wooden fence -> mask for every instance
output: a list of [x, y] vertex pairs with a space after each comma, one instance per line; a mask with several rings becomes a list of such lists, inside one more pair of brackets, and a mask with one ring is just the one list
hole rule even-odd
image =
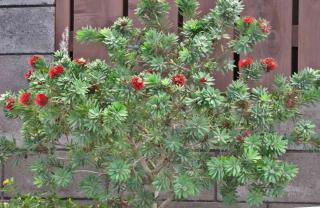
[[[302, 69], [307, 66], [316, 68], [320, 68], [320, 23], [319, 18], [320, 4], [320, 0], [242, 0], [246, 6], [243, 15], [259, 16], [268, 19], [273, 26], [273, 30], [267, 41], [256, 46], [254, 52], [251, 56], [255, 58], [273, 57], [277, 59], [279, 63], [279, 67], [276, 73], [282, 73], [288, 76]], [[140, 25], [134, 13], [138, 0], [56, 0], [56, 45], [57, 47], [62, 33], [66, 26], [70, 29], [70, 33], [72, 34], [84, 26], [90, 25], [94, 27], [104, 27], [112, 25], [114, 20], [121, 16], [128, 16], [133, 19], [135, 25]], [[91, 59], [96, 58], [103, 58], [107, 55], [103, 46], [91, 44], [88, 45], [80, 44], [73, 39], [70, 44], [70, 52], [75, 58], [82, 57]], [[171, 5], [171, 10], [169, 16], [170, 21], [176, 31], [183, 20], [179, 17], [178, 10], [173, 0], [168, 0]], [[235, 76], [231, 73], [225, 75], [217, 74], [215, 78], [218, 86], [223, 89]], [[200, 4], [201, 15], [206, 14], [209, 10], [215, 6], [215, 0], [199, 0]], [[270, 73], [264, 77], [262, 84], [269, 87], [274, 74]], [[235, 64], [241, 58], [234, 55]]]

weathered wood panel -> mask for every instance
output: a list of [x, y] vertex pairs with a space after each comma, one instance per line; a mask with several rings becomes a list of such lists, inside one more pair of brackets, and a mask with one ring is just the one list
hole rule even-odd
[[70, 10], [71, 3], [70, 5], [70, 0], [56, 0], [56, 4], [55, 27], [55, 49], [56, 51], [59, 47], [59, 43], [60, 43], [62, 39], [62, 35], [67, 27], [70, 32], [70, 21], [71, 17]]
[[274, 76], [277, 73], [281, 73], [287, 76], [291, 76], [291, 59], [292, 37], [292, 0], [253, 0], [243, 0], [246, 7], [243, 15], [247, 15], [264, 18], [270, 21], [273, 29], [268, 39], [264, 42], [259, 44], [255, 47], [253, 53], [249, 55], [256, 59], [261, 59], [267, 57], [272, 57], [276, 59], [279, 64], [278, 68], [274, 72], [270, 72], [266, 74], [260, 84], [267, 87], [271, 87]]
[[[123, 1], [119, 0], [74, 0], [74, 32], [86, 26], [99, 27], [104, 27], [111, 26], [115, 20], [119, 17], [123, 16]], [[74, 58], [84, 57], [89, 59], [100, 58], [107, 58], [107, 53], [105, 47], [101, 46], [101, 44], [92, 44], [94, 43], [86, 44], [81, 44], [74, 40], [73, 49]]]
[[320, 9], [320, 0], [300, 0], [299, 23], [299, 45], [298, 43], [299, 48], [298, 57], [299, 55], [298, 64], [300, 71], [305, 67], [310, 66], [308, 67], [320, 68], [320, 23], [319, 19]]
[[[168, 1], [170, 4], [171, 8], [169, 14], [168, 21], [170, 25], [170, 31], [173, 32], [177, 32], [178, 30], [178, 9], [175, 3], [175, 0], [168, 0]], [[138, 18], [135, 14], [135, 10], [137, 6], [138, 0], [129, 0], [128, 16], [132, 19], [135, 26], [140, 27], [141, 27], [141, 23], [139, 22]]]

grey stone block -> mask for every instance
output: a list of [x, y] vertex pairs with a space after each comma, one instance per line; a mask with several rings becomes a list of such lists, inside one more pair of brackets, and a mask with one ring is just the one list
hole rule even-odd
[[319, 207], [320, 204], [288, 204], [280, 203], [282, 204], [276, 203], [271, 203], [273, 204], [269, 204], [268, 208], [300, 208], [315, 207], [315, 206]]
[[0, 50], [2, 54], [9, 53], [43, 53], [52, 52], [54, 49], [54, 19], [54, 7], [31, 7], [29, 8], [0, 8], [0, 40]]
[[[174, 202], [168, 206], [170, 207], [168, 208], [230, 208], [230, 206], [227, 206], [222, 203], [214, 202]], [[249, 208], [249, 206], [247, 204], [243, 203], [239, 203], [232, 207], [235, 208]], [[266, 208], [266, 205], [263, 205], [263, 206], [259, 208]]]
[[54, 4], [54, 0], [0, 0], [0, 5], [43, 5]]
[[[48, 191], [48, 188], [37, 188], [33, 183], [33, 179], [34, 175], [31, 171], [31, 166], [33, 162], [39, 159], [42, 155], [36, 155], [34, 156], [29, 156], [26, 158], [21, 158], [18, 164], [16, 164], [17, 158], [12, 158], [7, 161], [5, 165], [4, 178], [8, 178], [13, 177], [14, 179], [14, 183], [17, 187], [17, 192], [22, 193], [43, 193], [44, 191]], [[90, 173], [85, 173], [75, 173], [73, 181], [68, 187], [58, 189], [58, 196], [62, 197], [71, 198], [86, 198], [79, 188], [80, 181]], [[15, 195], [10, 193], [5, 193], [5, 197], [11, 197]], [[60, 152], [61, 157], [65, 157], [66, 153], [64, 152]]]
[[18, 91], [19, 89], [26, 88], [27, 86], [27, 82], [24, 77], [24, 75], [30, 67], [29, 67], [27, 63], [30, 56], [28, 55], [3, 55], [5, 56], [0, 56], [0, 92], [1, 94], [7, 91]]
[[[283, 197], [276, 199], [268, 199], [267, 201], [277, 202], [308, 203], [320, 203], [320, 199], [319, 195], [320, 191], [320, 182], [319, 178], [320, 168], [320, 153], [312, 153], [299, 152], [295, 153], [287, 153], [284, 158], [287, 161], [297, 165], [299, 168], [299, 172], [297, 176], [293, 182], [287, 186], [286, 191]], [[246, 187], [242, 187], [238, 189], [239, 201], [245, 201], [248, 191]], [[217, 199], [222, 200], [221, 195], [219, 194]]]
[[1, 109], [0, 114], [0, 136], [4, 136], [8, 138], [8, 139], [15, 138], [17, 142], [17, 145], [20, 145], [22, 142], [20, 138], [21, 138], [20, 130], [21, 128], [21, 123], [19, 120], [15, 119], [9, 119], [5, 117], [3, 112]]
[[[26, 79], [25, 81], [24, 75], [27, 71], [27, 70], [31, 68], [28, 64], [28, 59], [32, 56], [30, 55], [0, 55], [0, 94], [1, 94], [7, 91], [17, 91], [21, 89], [27, 88], [28, 85]], [[50, 63], [53, 59], [53, 57], [49, 55], [44, 56], [44, 57], [47, 63]], [[0, 43], [1, 45], [1, 40]]]
[[[320, 109], [320, 103], [316, 103], [314, 104], [302, 107], [301, 110], [302, 115], [304, 115], [299, 119], [302, 120], [309, 120], [315, 123], [316, 125], [316, 131], [319, 136], [320, 134], [320, 111], [317, 109]], [[283, 122], [280, 124], [276, 126], [276, 129], [279, 133], [284, 134], [291, 134], [295, 126], [295, 122], [291, 120], [292, 121]], [[289, 147], [290, 150], [299, 150], [312, 149], [313, 147], [309, 145], [295, 144]]]

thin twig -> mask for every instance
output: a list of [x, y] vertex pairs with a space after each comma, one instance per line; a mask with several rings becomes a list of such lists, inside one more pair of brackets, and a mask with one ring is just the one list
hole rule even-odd
[[172, 201], [174, 197], [172, 193], [167, 199], [160, 204], [159, 208], [166, 208]]

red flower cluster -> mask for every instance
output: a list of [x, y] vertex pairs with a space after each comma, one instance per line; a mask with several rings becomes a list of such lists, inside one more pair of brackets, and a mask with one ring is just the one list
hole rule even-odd
[[87, 63], [87, 61], [83, 58], [77, 58], [79, 59], [75, 59], [74, 62], [79, 65], [86, 65]]
[[144, 88], [144, 80], [141, 78], [137, 76], [133, 76], [135, 77], [132, 77], [131, 81], [131, 85], [134, 89], [139, 90], [143, 90]]
[[13, 98], [8, 98], [5, 103], [5, 109], [10, 110], [10, 111], [13, 110], [15, 101]]
[[243, 142], [246, 138], [252, 136], [252, 132], [248, 130], [244, 132], [242, 133], [244, 134], [237, 136], [236, 140], [239, 142]]
[[180, 86], [184, 86], [185, 82], [186, 82], [186, 78], [184, 74], [178, 74], [172, 77], [172, 82], [177, 85]]
[[263, 19], [259, 21], [259, 26], [261, 30], [265, 33], [270, 33], [272, 28], [272, 25], [271, 27], [270, 22], [264, 19]]
[[239, 62], [239, 68], [242, 69], [247, 67], [251, 65], [252, 63], [253, 65], [253, 59], [249, 57], [247, 58], [241, 59]]
[[51, 68], [50, 69], [48, 73], [50, 78], [53, 79], [57, 76], [63, 73], [64, 71], [64, 67], [60, 65], [56, 66], [55, 66]]
[[19, 98], [19, 102], [21, 105], [25, 105], [25, 106], [30, 104], [30, 99], [32, 94], [28, 92], [25, 92], [21, 94]]
[[49, 98], [44, 94], [40, 94], [42, 93], [38, 94], [37, 93], [36, 97], [34, 101], [35, 104], [41, 107], [45, 106], [48, 102]]
[[29, 80], [32, 74], [33, 74], [33, 70], [28, 70], [27, 73], [24, 74], [24, 78], [28, 80]]
[[42, 56], [38, 55], [33, 55], [33, 57], [32, 55], [28, 61], [28, 64], [33, 67], [35, 67], [36, 63], [41, 59], [42, 59]]
[[266, 58], [262, 60], [261, 59], [261, 64], [265, 66], [268, 73], [269, 72], [275, 70], [278, 66], [278, 65], [275, 59], [273, 58]]
[[254, 23], [252, 22], [256, 19], [254, 17], [250, 16], [247, 16], [243, 17], [243, 22], [247, 24], [249, 24]]
[[200, 84], [205, 84], [207, 81], [208, 80], [204, 77], [201, 77], [199, 80]]

